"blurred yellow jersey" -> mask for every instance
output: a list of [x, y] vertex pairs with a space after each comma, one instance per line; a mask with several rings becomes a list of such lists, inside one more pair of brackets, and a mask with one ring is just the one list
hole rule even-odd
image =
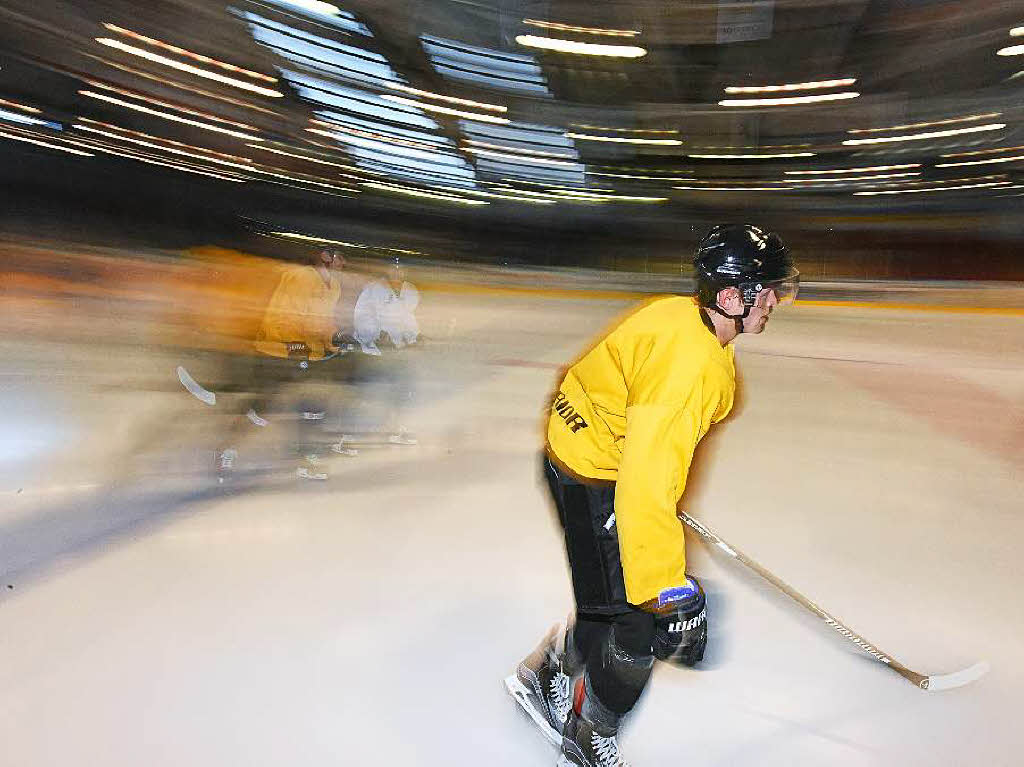
[[676, 505], [683, 492], [695, 448], [712, 424], [724, 418], [732, 408], [735, 390], [734, 350], [731, 344], [723, 347], [701, 319], [699, 306], [689, 296], [656, 299], [626, 318], [567, 371], [553, 402], [547, 429], [547, 446], [553, 457], [580, 478], [615, 481], [615, 520], [628, 602], [636, 606], [658, 597], [662, 590], [686, 584], [683, 527], [676, 516]]
[[336, 274], [331, 274], [329, 284], [324, 282], [317, 270], [311, 266], [290, 266], [284, 270], [265, 312], [257, 336], [255, 347], [261, 353], [277, 357], [288, 357], [287, 342], [303, 342], [310, 348], [310, 359], [321, 359], [328, 350], [335, 326], [334, 311], [340, 295], [340, 282]]

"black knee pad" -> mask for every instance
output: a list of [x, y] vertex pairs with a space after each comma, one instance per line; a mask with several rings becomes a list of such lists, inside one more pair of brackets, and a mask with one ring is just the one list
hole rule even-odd
[[707, 638], [706, 601], [705, 593], [696, 578], [687, 575], [687, 585], [677, 590], [672, 601], [661, 609], [655, 619], [655, 634], [653, 644], [654, 655], [660, 660], [691, 667], [703, 659]]

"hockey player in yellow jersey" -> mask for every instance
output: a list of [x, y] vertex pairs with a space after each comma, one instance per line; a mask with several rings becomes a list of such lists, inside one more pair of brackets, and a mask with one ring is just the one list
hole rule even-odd
[[553, 400], [547, 428], [543, 470], [563, 528], [575, 599], [575, 619], [563, 634], [553, 629], [505, 682], [513, 697], [562, 751], [558, 767], [624, 767], [616, 736], [622, 719], [640, 699], [656, 659], [692, 666], [702, 659], [707, 639], [705, 596], [697, 579], [687, 574], [683, 527], [676, 515], [696, 445], [713, 424], [728, 416], [736, 394], [733, 341], [740, 333], [762, 333], [774, 308], [795, 299], [799, 276], [780, 237], [752, 225], [728, 224], [715, 227], [700, 241], [695, 255], [696, 295], [654, 299], [623, 320], [568, 369]]

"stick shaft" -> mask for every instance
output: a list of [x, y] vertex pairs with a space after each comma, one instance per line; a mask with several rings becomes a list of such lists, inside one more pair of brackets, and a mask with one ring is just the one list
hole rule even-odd
[[836, 618], [755, 561], [722, 539], [705, 525], [684, 512], [679, 512], [679, 518], [704, 539], [755, 572], [800, 605], [820, 618], [838, 633], [880, 662], [890, 667], [913, 684], [927, 689], [928, 677], [909, 669], [849, 628]]

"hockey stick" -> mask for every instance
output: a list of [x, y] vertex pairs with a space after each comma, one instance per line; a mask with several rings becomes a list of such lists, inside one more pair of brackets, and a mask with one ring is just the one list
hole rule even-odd
[[723, 540], [707, 527], [684, 512], [679, 512], [679, 519], [696, 532], [705, 540], [749, 568], [805, 608], [816, 615], [841, 635], [880, 662], [885, 664], [922, 690], [931, 691], [945, 690], [963, 686], [977, 680], [989, 670], [989, 663], [982, 661], [958, 672], [938, 675], [923, 675], [906, 667], [851, 630], [837, 619], [756, 562]]

